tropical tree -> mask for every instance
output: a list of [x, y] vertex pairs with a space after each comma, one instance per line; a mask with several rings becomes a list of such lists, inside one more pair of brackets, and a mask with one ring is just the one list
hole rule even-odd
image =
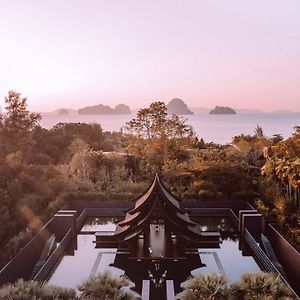
[[101, 150], [103, 141], [104, 140], [103, 136], [103, 132], [100, 124], [94, 123], [88, 123], [90, 124], [82, 123], [57, 123], [50, 131], [51, 135], [56, 139], [60, 137], [70, 144], [74, 139], [79, 138], [91, 146], [95, 150]]
[[41, 118], [40, 114], [34, 113], [29, 113], [27, 105], [27, 98], [22, 98], [20, 93], [13, 91], [9, 91], [8, 94], [5, 98], [6, 109], [6, 113], [2, 115], [1, 119], [2, 126], [0, 127], [1, 131], [0, 131], [2, 138], [8, 146], [8, 151], [13, 152], [20, 148], [32, 145], [32, 139], [29, 137], [32, 131], [38, 124]]
[[191, 127], [186, 124], [186, 120], [174, 114], [172, 115], [168, 115], [166, 106], [164, 102], [153, 102], [148, 108], [144, 108], [138, 111], [137, 117], [126, 123], [126, 131], [134, 135], [134, 144], [139, 146], [139, 144], [144, 151], [143, 155], [145, 162], [145, 168], [146, 170], [148, 165], [161, 168], [166, 159], [170, 156], [176, 157], [176, 153], [180, 153], [180, 149], [185, 148], [192, 144], [193, 131]]
[[284, 140], [283, 136], [280, 134], [273, 134], [271, 139], [274, 144], [276, 144]]
[[295, 125], [297, 126], [294, 126], [293, 130], [294, 128], [294, 131], [293, 136], [296, 137], [300, 137], [300, 125]]
[[280, 158], [275, 156], [273, 157], [268, 159], [265, 164], [262, 168], [262, 173], [265, 175], [273, 176], [278, 179], [285, 183], [290, 185], [294, 188], [300, 187], [300, 158], [296, 157], [291, 159], [285, 158], [286, 157]]
[[264, 133], [262, 127], [258, 125], [255, 127], [255, 136], [259, 138], [260, 138], [264, 137]]
[[193, 134], [191, 127], [185, 124], [186, 120], [174, 114], [172, 116], [168, 115], [166, 106], [164, 102], [152, 102], [149, 108], [145, 108], [138, 110], [137, 117], [126, 123], [125, 129], [130, 132], [148, 140], [159, 139], [169, 139], [189, 137]]
[[200, 181], [199, 189], [214, 191], [216, 193], [220, 193], [221, 196], [230, 199], [240, 199], [241, 197], [244, 199], [252, 199], [255, 194], [257, 193], [256, 189], [257, 189], [252, 172], [247, 164], [227, 161], [219, 161], [217, 162], [209, 163], [205, 169], [204, 168], [196, 179], [196, 181]]
[[125, 167], [125, 158], [122, 153], [97, 151], [91, 149], [89, 145], [79, 138], [76, 138], [72, 143], [70, 147], [70, 153], [73, 155], [70, 161], [69, 165], [71, 173], [84, 180], [90, 179], [94, 183], [101, 179], [103, 180], [112, 181], [116, 167]]
[[76, 138], [72, 143], [70, 147], [70, 151], [73, 155], [69, 165], [70, 165], [71, 171], [78, 176], [83, 180], [85, 180], [89, 179], [91, 170], [90, 167], [90, 154], [91, 150], [88, 144], [87, 144], [82, 140], [80, 138]]

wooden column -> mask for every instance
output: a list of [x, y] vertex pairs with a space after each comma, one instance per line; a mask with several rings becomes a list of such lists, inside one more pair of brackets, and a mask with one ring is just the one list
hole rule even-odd
[[169, 257], [174, 255], [172, 254], [174, 254], [172, 250], [173, 250], [173, 243], [171, 237], [171, 229], [170, 231], [169, 226], [166, 225], [165, 228], [165, 256]]
[[144, 246], [143, 253], [144, 251], [144, 256], [148, 257], [149, 255], [149, 248], [150, 244], [149, 242], [150, 228], [148, 223], [144, 228], [144, 243], [143, 248]]

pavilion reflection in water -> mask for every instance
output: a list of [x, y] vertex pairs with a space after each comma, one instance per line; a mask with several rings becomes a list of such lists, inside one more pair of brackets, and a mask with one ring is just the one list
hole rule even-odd
[[[96, 232], [96, 247], [101, 248], [118, 248], [118, 252], [123, 254], [116, 256], [113, 266], [124, 270], [126, 274], [132, 281], [136, 283], [136, 289], [140, 291], [141, 289], [142, 280], [150, 279], [152, 288], [162, 289], [166, 279], [175, 279], [178, 284], [191, 275], [191, 271], [197, 268], [204, 266], [198, 253], [198, 248], [219, 248], [220, 240], [220, 232], [207, 232], [201, 231], [201, 227], [191, 219], [187, 211], [180, 206], [179, 200], [172, 195], [166, 188], [161, 181], [157, 173], [153, 182], [145, 194], [136, 200], [134, 207], [126, 213], [125, 219], [118, 223], [114, 233]], [[179, 286], [175, 286], [175, 290], [179, 290]]]

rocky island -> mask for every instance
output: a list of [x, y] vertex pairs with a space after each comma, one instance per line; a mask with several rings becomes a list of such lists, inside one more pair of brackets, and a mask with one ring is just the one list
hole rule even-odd
[[85, 107], [78, 110], [78, 114], [83, 115], [99, 115], [118, 114], [131, 114], [131, 112], [129, 106], [122, 104], [117, 105], [114, 109], [109, 106], [101, 104], [98, 105]]
[[130, 110], [129, 106], [128, 106], [124, 104], [120, 104], [118, 105], [114, 108], [115, 114], [131, 114], [131, 110]]
[[174, 98], [167, 104], [167, 108], [168, 114], [185, 115], [192, 115], [193, 113], [188, 107], [183, 100], [182, 100], [178, 98]]
[[42, 112], [41, 114], [45, 116], [46, 115], [53, 116], [57, 116], [57, 115], [61, 116], [76, 115], [78, 114], [77, 110], [68, 108], [60, 108], [53, 111], [49, 112]]
[[70, 114], [68, 110], [69, 109], [62, 108], [64, 109], [60, 109], [58, 112], [59, 115], [69, 115]]
[[233, 109], [229, 107], [219, 106], [217, 106], [208, 113], [210, 114], [236, 114], [236, 111]]

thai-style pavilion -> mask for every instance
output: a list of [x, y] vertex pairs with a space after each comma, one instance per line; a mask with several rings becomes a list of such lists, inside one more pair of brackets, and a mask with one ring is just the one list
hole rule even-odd
[[[65, 287], [70, 283], [64, 279], [71, 279], [74, 287], [83, 273], [90, 276], [107, 269], [118, 274], [125, 274], [134, 282], [136, 291], [142, 295], [143, 299], [174, 299], [176, 293], [181, 292], [181, 285], [189, 276], [203, 272], [216, 270], [228, 276], [233, 272], [235, 276], [244, 270], [248, 271], [248, 266], [279, 274], [280, 265], [276, 255], [280, 254], [280, 260], [284, 262], [284, 271], [288, 270], [288, 278], [298, 291], [299, 271], [297, 261], [299, 254], [271, 225], [265, 226], [261, 215], [251, 205], [244, 201], [227, 202], [220, 208], [219, 203], [181, 203], [164, 185], [157, 174], [151, 185], [144, 194], [131, 204], [127, 202], [81, 201], [71, 201], [60, 210], [55, 215], [27, 245], [0, 271], [0, 285], [10, 282], [14, 282], [19, 278], [51, 282]], [[96, 226], [84, 231], [85, 224], [89, 225], [91, 219], [109, 217], [124, 219], [116, 224], [113, 220], [114, 231], [105, 232], [110, 226], [104, 228]], [[218, 227], [223, 223], [215, 218], [226, 218], [231, 224], [228, 229]], [[249, 254], [255, 259], [242, 259]], [[232, 263], [239, 267], [231, 270]], [[235, 240], [239, 241], [239, 245], [231, 242]], [[280, 276], [285, 281], [285, 273]], [[72, 276], [77, 269], [77, 276]], [[214, 226], [208, 226], [211, 221]], [[225, 241], [228, 233], [229, 240]], [[183, 208], [183, 204], [189, 209]]]
[[130, 249], [130, 257], [138, 260], [155, 259], [167, 260], [184, 259], [186, 250], [192, 248], [219, 247], [220, 237], [219, 232], [202, 232], [199, 225], [191, 219], [187, 211], [180, 206], [180, 200], [171, 194], [161, 181], [157, 174], [148, 190], [139, 198], [135, 202], [134, 207], [127, 212], [124, 220], [118, 223], [116, 230], [113, 234], [105, 234], [102, 232], [96, 232], [96, 247], [122, 247]]

